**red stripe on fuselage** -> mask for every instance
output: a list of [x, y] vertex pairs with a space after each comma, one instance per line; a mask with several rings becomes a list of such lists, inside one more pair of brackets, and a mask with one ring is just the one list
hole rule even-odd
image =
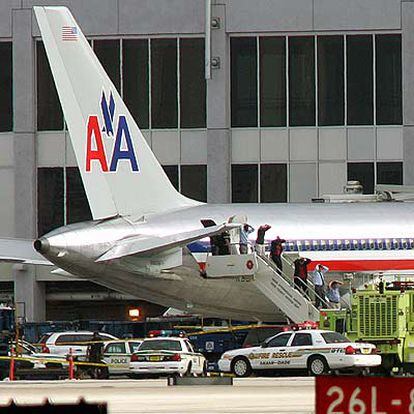
[[308, 267], [308, 270], [314, 270], [315, 266], [319, 263], [324, 265], [328, 267], [330, 271], [345, 272], [372, 271], [402, 270], [414, 270], [414, 260], [336, 260], [316, 261], [317, 260], [311, 262]]

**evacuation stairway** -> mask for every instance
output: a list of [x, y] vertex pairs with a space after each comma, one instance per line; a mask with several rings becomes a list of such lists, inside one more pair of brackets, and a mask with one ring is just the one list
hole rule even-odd
[[319, 310], [314, 306], [313, 301], [316, 294], [312, 283], [308, 280], [308, 296], [301, 291], [295, 289], [293, 281], [293, 260], [300, 256], [293, 257], [284, 255], [282, 258], [283, 267], [284, 271], [282, 273], [271, 260], [266, 256], [255, 253], [251, 253], [246, 255], [240, 255], [236, 254], [221, 256], [209, 256], [206, 265], [206, 275], [208, 278], [237, 277], [246, 277], [269, 299], [294, 323], [300, 323], [306, 321], [319, 321]]

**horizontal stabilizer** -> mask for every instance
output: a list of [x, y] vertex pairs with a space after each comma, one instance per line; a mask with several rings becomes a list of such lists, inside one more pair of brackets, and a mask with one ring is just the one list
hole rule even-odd
[[161, 237], [142, 235], [141, 236], [128, 238], [120, 241], [103, 255], [96, 260], [97, 263], [133, 255], [158, 253], [163, 250], [166, 250], [171, 248], [184, 246], [194, 241], [218, 234], [225, 230], [229, 230], [240, 226], [237, 224], [231, 224], [223, 223], [223, 224], [191, 231], [187, 232], [179, 233], [167, 236]]
[[11, 239], [0, 239], [0, 261], [3, 262], [18, 263], [40, 265], [44, 265], [53, 266], [53, 264], [47, 260], [34, 249], [32, 240], [16, 239]]

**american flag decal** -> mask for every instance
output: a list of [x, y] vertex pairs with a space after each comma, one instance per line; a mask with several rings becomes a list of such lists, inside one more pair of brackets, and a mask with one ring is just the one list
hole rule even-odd
[[63, 26], [62, 29], [62, 41], [74, 41], [78, 40], [78, 32], [77, 27], [67, 26]]

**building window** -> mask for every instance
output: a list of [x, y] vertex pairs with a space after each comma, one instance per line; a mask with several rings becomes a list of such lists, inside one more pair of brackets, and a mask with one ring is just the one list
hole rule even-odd
[[347, 121], [349, 125], [373, 125], [373, 55], [372, 36], [368, 35], [353, 35], [347, 37], [347, 117]]
[[180, 120], [181, 128], [206, 128], [206, 89], [204, 57], [204, 38], [182, 38], [180, 41]]
[[63, 130], [63, 114], [57, 92], [47, 58], [43, 43], [39, 41], [36, 44], [37, 72], [37, 130]]
[[289, 122], [290, 126], [311, 126], [315, 125], [315, 65], [314, 36], [307, 36], [305, 37], [289, 37]]
[[271, 127], [286, 126], [286, 52], [285, 37], [260, 37], [260, 126], [265, 127]]
[[63, 180], [63, 168], [38, 168], [37, 187], [37, 191], [38, 195], [37, 199], [38, 207], [38, 235], [40, 236], [60, 226], [64, 225], [64, 220], [63, 201], [64, 197]]
[[94, 40], [93, 45], [94, 51], [105, 70], [111, 80], [119, 92], [121, 91], [120, 84], [120, 44], [119, 40]]
[[177, 39], [151, 39], [151, 97], [152, 119], [152, 128], [177, 128], [178, 124], [177, 84]]
[[122, 48], [123, 54], [122, 68], [123, 78], [123, 98], [132, 115], [141, 129], [149, 129], [149, 72], [148, 49], [148, 40], [127, 39], [129, 40], [123, 40]]
[[90, 220], [92, 219], [92, 215], [79, 170], [77, 167], [66, 167], [66, 186], [67, 192], [66, 203], [66, 224], [80, 222]]
[[164, 170], [171, 183], [178, 192], [179, 190], [179, 183], [178, 166], [176, 165], [163, 165], [162, 167]]
[[189, 198], [204, 202], [208, 201], [207, 200], [207, 165], [181, 165], [181, 193]]
[[0, 132], [9, 131], [13, 129], [13, 118], [12, 87], [12, 42], [0, 42], [0, 60], [1, 64], [0, 69]]
[[258, 202], [258, 165], [254, 164], [232, 164], [232, 203], [254, 203]]
[[375, 39], [376, 53], [376, 123], [379, 125], [402, 124], [402, 79], [401, 56], [401, 35], [397, 34], [393, 35], [376, 35]]
[[348, 181], [352, 181], [356, 180], [360, 182], [363, 187], [363, 193], [368, 194], [372, 194], [374, 191], [374, 164], [369, 162], [362, 162], [358, 163], [348, 163], [347, 167], [348, 171], [347, 176]]
[[344, 61], [343, 36], [317, 36], [317, 43], [318, 67], [318, 125], [325, 126], [340, 125], [344, 125]]
[[231, 39], [231, 123], [232, 127], [257, 127], [257, 59], [256, 38], [252, 37], [235, 37]]
[[403, 162], [377, 162], [377, 184], [384, 184], [403, 185]]
[[260, 164], [260, 202], [268, 203], [279, 202], [287, 202], [287, 164]]
[[[67, 224], [89, 220], [93, 217], [92, 216], [79, 171], [77, 167], [68, 167], [66, 170], [66, 186], [64, 186], [64, 170], [60, 167], [56, 168], [38, 168], [38, 234], [39, 236], [49, 232], [54, 229]], [[63, 204], [66, 197], [66, 206]], [[66, 196], [64, 199], [64, 193], [66, 189]]]

